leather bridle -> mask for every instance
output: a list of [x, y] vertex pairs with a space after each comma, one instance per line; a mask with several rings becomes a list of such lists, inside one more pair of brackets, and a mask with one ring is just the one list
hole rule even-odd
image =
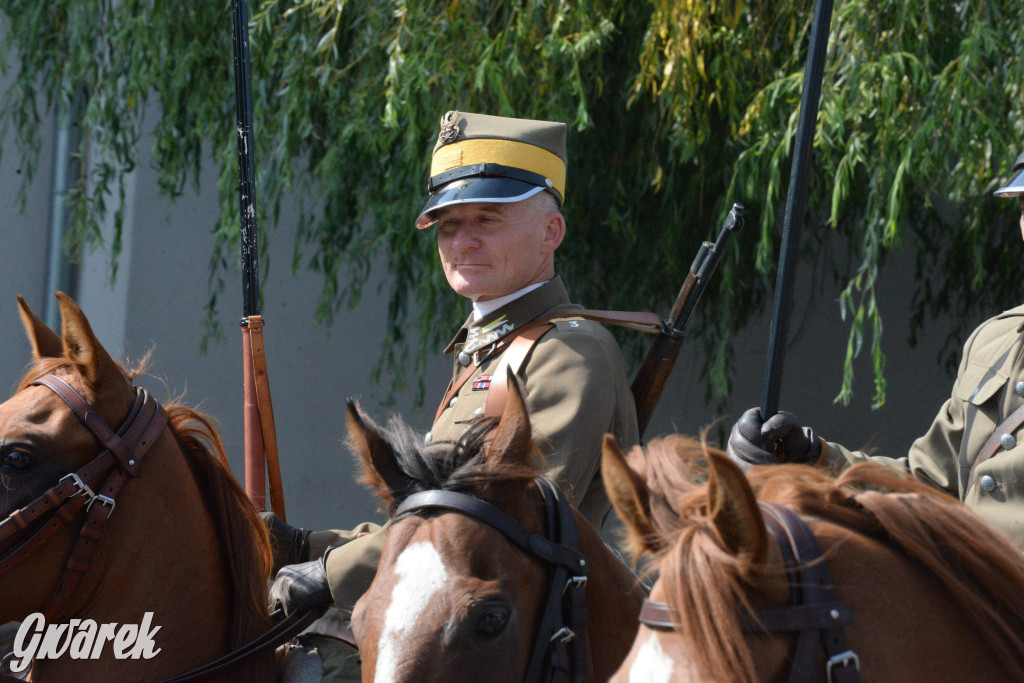
[[[86, 517], [58, 585], [42, 611], [46, 621], [53, 621], [68, 604], [91, 564], [109, 518], [115, 510], [117, 496], [125, 482], [140, 475], [142, 459], [167, 425], [168, 417], [165, 410], [144, 388], [133, 386], [135, 397], [132, 408], [116, 433], [83, 397], [63, 379], [51, 374], [34, 381], [32, 385], [46, 386], [56, 393], [105, 448], [102, 452], [82, 468], [61, 478], [56, 485], [0, 522], [0, 546], [29, 532], [0, 556], [0, 577], [20, 566], [37, 552], [63, 528], [76, 519], [84, 509]], [[218, 676], [252, 656], [288, 641], [320, 616], [321, 610], [302, 614], [293, 614], [237, 650], [211, 663], [171, 679], [168, 683], [206, 680]], [[0, 680], [20, 680], [0, 672]]]
[[[826, 656], [826, 680], [830, 683], [853, 683], [860, 680], [858, 656], [847, 646], [844, 630], [853, 620], [852, 610], [836, 598], [831, 577], [824, 560], [822, 551], [812, 531], [800, 517], [787, 508], [771, 503], [760, 503], [766, 524], [776, 538], [785, 560], [790, 586], [790, 605], [786, 607], [759, 609], [742, 615], [744, 631], [750, 633], [797, 633], [797, 644], [791, 660], [790, 683], [819, 680], [819, 649], [823, 649]], [[639, 622], [657, 630], [673, 630], [677, 628], [672, 604], [645, 599], [639, 618]]]
[[75, 520], [84, 508], [86, 517], [57, 587], [41, 612], [47, 620], [53, 620], [67, 606], [90, 566], [122, 487], [128, 479], [139, 476], [143, 457], [167, 424], [167, 415], [160, 405], [146, 390], [135, 386], [135, 399], [128, 415], [117, 432], [111, 429], [98, 413], [64, 380], [52, 374], [42, 377], [31, 384], [49, 387], [65, 402], [105, 449], [81, 469], [64, 476], [56, 485], [22, 508], [13, 512], [0, 522], [0, 545], [29, 531], [32, 526], [39, 527], [0, 556], [0, 578], [20, 566], [37, 552], [63, 528]]
[[553, 680], [559, 674], [567, 675], [574, 683], [584, 683], [587, 679], [586, 623], [587, 613], [585, 590], [589, 565], [579, 550], [578, 535], [571, 506], [560, 488], [548, 478], [538, 477], [535, 482], [544, 499], [547, 522], [547, 535], [543, 536], [530, 531], [510, 515], [483, 501], [468, 495], [450, 491], [432, 490], [412, 494], [400, 504], [393, 517], [395, 521], [421, 512], [440, 509], [454, 511], [486, 524], [500, 532], [511, 542], [546, 565], [549, 573], [548, 595], [524, 680], [530, 683]]

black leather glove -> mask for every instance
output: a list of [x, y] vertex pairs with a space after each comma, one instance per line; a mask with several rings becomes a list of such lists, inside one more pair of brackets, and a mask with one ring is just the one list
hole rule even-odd
[[309, 561], [309, 547], [308, 538], [311, 531], [291, 526], [274, 513], [269, 511], [260, 511], [259, 514], [268, 529], [273, 557], [273, 565], [272, 574], [276, 574], [283, 566]]
[[727, 447], [728, 455], [743, 466], [784, 463], [815, 464], [821, 455], [821, 442], [812, 428], [802, 426], [794, 414], [780, 411], [761, 424], [760, 408], [751, 408], [744, 412], [731, 431]]
[[312, 561], [282, 567], [270, 588], [269, 594], [271, 611], [282, 610], [286, 617], [294, 613], [304, 613], [314, 609], [325, 610], [333, 604], [333, 600], [328, 583], [325, 565], [327, 553], [323, 557]]

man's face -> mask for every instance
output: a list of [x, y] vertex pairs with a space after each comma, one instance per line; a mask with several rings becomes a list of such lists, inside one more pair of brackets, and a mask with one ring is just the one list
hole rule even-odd
[[564, 219], [543, 196], [537, 195], [529, 199], [513, 203], [475, 203], [452, 205], [438, 210], [437, 237], [439, 254], [447, 280], [455, 292], [474, 301], [485, 301], [508, 294], [530, 285], [550, 279], [554, 275], [553, 254], [564, 234]]

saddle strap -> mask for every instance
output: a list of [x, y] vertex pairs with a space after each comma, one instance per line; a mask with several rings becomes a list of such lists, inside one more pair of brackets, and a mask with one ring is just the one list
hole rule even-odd
[[967, 482], [964, 491], [964, 497], [970, 491], [974, 483], [978, 466], [989, 459], [1000, 450], [1002, 437], [1018, 430], [1024, 423], [1024, 405], [1022, 405], [1001, 423], [996, 428], [982, 447], [971, 466]]

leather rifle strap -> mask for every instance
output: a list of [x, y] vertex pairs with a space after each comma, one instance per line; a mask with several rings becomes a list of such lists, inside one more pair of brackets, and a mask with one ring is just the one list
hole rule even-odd
[[269, 487], [271, 508], [273, 512], [286, 521], [286, 515], [274, 417], [265, 354], [264, 339], [262, 331], [264, 325], [261, 315], [248, 316], [248, 324], [251, 353], [253, 377], [265, 455], [267, 479]]
[[[516, 340], [532, 330], [543, 327], [544, 331], [531, 340], [522, 353], [522, 357], [512, 368], [512, 372], [517, 372], [523, 360], [536, 340], [552, 327], [553, 323], [561, 320], [586, 319], [601, 323], [612, 324], [649, 334], [656, 334], [662, 331], [663, 324], [660, 318], [652, 312], [630, 312], [603, 310], [577, 309], [552, 313], [534, 320], [515, 330], [501, 340], [495, 350], [500, 350], [502, 346], [513, 346]], [[488, 396], [486, 415], [492, 415], [490, 397], [497, 388], [502, 397], [494, 403], [499, 407], [494, 416], [500, 416], [507, 395], [506, 376], [506, 368], [510, 364], [505, 362], [506, 350], [501, 361], [504, 365], [499, 365], [492, 378]], [[449, 405], [451, 400], [474, 374], [476, 367], [474, 363], [465, 367], [457, 377], [451, 381], [435, 413], [435, 423]]]
[[964, 494], [969, 492], [974, 483], [977, 467], [993, 456], [1001, 447], [1001, 441], [1002, 437], [1015, 431], [1024, 424], [1024, 405], [1022, 405], [1001, 423], [996, 428], [980, 450], [971, 467]]
[[485, 403], [484, 415], [490, 417], [501, 417], [507, 400], [508, 392], [507, 380], [508, 372], [517, 373], [526, 357], [537, 341], [545, 334], [554, 327], [554, 323], [549, 322], [531, 328], [516, 336], [502, 356], [492, 376]]

